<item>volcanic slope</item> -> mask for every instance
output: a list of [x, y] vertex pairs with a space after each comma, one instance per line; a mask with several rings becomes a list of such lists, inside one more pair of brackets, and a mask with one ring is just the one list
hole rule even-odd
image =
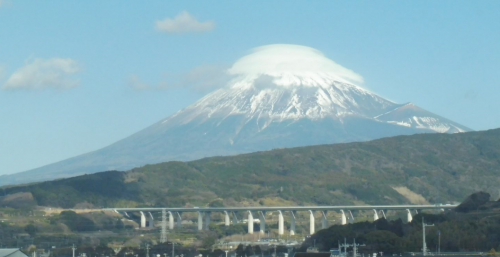
[[185, 109], [141, 131], [102, 149], [22, 173], [0, 177], [0, 185], [47, 180], [106, 170], [125, 170], [144, 165], [173, 160], [187, 161], [212, 156], [231, 155], [280, 148], [370, 140], [398, 135], [407, 135], [419, 133], [450, 133], [470, 131], [468, 128], [410, 104], [397, 104], [381, 97], [354, 83], [362, 81], [359, 76], [328, 59], [316, 50], [308, 47], [289, 45], [273, 45], [258, 48], [235, 63], [228, 71], [233, 77], [228, 85], [209, 94]]
[[[70, 208], [82, 203], [99, 207], [166, 206], [174, 207], [185, 206], [217, 206], [298, 204], [305, 205], [364, 204], [442, 203], [460, 201], [473, 192], [486, 191], [498, 199], [500, 179], [500, 129], [486, 131], [449, 134], [424, 134], [387, 138], [366, 142], [301, 147], [268, 151], [225, 157], [214, 157], [188, 162], [175, 161], [141, 167], [127, 172], [110, 171], [24, 186], [9, 187], [2, 190], [13, 199], [16, 193], [27, 199], [32, 195], [38, 205]], [[0, 205], [8, 205], [1, 200]]]

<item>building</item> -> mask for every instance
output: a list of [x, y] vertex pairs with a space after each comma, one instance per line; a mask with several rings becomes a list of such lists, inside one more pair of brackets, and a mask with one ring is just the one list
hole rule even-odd
[[20, 251], [20, 249], [14, 248], [9, 248], [5, 249], [0, 249], [0, 257], [28, 257], [27, 255]]

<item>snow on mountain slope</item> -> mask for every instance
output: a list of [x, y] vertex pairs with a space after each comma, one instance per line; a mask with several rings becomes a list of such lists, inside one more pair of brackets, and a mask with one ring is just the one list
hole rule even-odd
[[458, 133], [472, 130], [459, 124], [437, 115], [422, 109], [419, 107], [411, 103], [409, 103], [398, 107], [383, 114], [374, 117], [375, 119], [389, 123], [395, 124], [408, 127], [420, 129], [429, 129], [436, 132], [441, 133]]
[[361, 87], [336, 80], [326, 74], [317, 74], [313, 73], [296, 75], [296, 74], [285, 73], [272, 76], [264, 74], [241, 77], [231, 83], [229, 87], [218, 90], [206, 96], [194, 104], [161, 122], [166, 125], [175, 124], [184, 124], [195, 121], [202, 123], [207, 120], [216, 120], [220, 122], [233, 115], [244, 115], [244, 120], [240, 127], [252, 121], [257, 122], [259, 129], [263, 130], [273, 122], [294, 121], [301, 119], [316, 120], [330, 118], [342, 122], [345, 117], [350, 116], [361, 117], [391, 124], [442, 133], [449, 133], [470, 131], [470, 129], [424, 110], [412, 104], [400, 105], [385, 99]]
[[[243, 115], [246, 122], [256, 119], [263, 129], [272, 122], [281, 122], [287, 120], [297, 120], [305, 118], [313, 120], [323, 119], [328, 117], [339, 120], [348, 115], [356, 115], [370, 117], [395, 107], [397, 105], [374, 94], [360, 87], [332, 80], [321, 86], [303, 86], [285, 87], [277, 86], [274, 81], [282, 79], [281, 77], [271, 78], [264, 76], [258, 77], [247, 77], [235, 82], [231, 87], [218, 90], [208, 95], [192, 105], [163, 121], [163, 123], [174, 122], [184, 124], [196, 120], [202, 121], [210, 119], [223, 120], [232, 115]], [[302, 76], [297, 79], [304, 79]]]

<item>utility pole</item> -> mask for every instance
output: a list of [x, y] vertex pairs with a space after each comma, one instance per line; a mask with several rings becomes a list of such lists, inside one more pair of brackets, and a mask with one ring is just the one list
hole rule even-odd
[[160, 239], [160, 243], [166, 243], [167, 241], [167, 224], [166, 209], [162, 209], [162, 215], [161, 230]]
[[149, 249], [149, 244], [147, 244], [146, 247], [147, 252], [146, 257], [149, 257], [149, 251], [150, 247]]
[[348, 246], [345, 242], [344, 244], [340, 244], [339, 246], [340, 252], [340, 256], [342, 256], [342, 247], [344, 247], [344, 257], [348, 256], [347, 255], [347, 246]]
[[367, 246], [364, 244], [356, 244], [355, 239], [354, 237], [353, 242], [353, 246], [352, 244], [353, 248], [353, 257], [357, 257], [357, 250], [359, 246]]
[[355, 237], [353, 240], [353, 257], [357, 257], [357, 248], [355, 240]]
[[344, 257], [348, 256], [347, 255], [347, 247], [351, 245], [348, 245], [346, 242], [346, 238], [344, 238], [344, 244], [339, 244], [340, 255], [342, 253], [341, 248], [342, 247], [344, 247]]
[[[363, 244], [356, 244], [355, 239], [354, 237], [353, 242], [353, 244], [348, 244], [345, 242], [342, 246], [344, 247], [344, 251], [345, 257], [347, 256], [347, 247], [353, 247], [353, 257], [357, 257], [358, 246], [359, 248], [360, 246], [362, 247], [367, 245]], [[346, 239], [344, 240], [346, 241]]]
[[425, 224], [424, 219], [424, 217], [422, 217], [422, 221], [423, 237], [423, 245], [422, 249], [423, 253], [423, 256], [427, 256], [427, 251], [426, 240], [425, 227], [430, 227], [434, 226], [434, 224], [428, 225], [430, 224]]
[[440, 238], [441, 234], [440, 230], [438, 230], [438, 255], [440, 255]]
[[345, 237], [344, 239], [344, 252], [346, 257], [347, 255], [347, 246], [348, 248], [347, 242]]
[[175, 257], [175, 244], [176, 243], [172, 242], [172, 257]]
[[75, 252], [76, 248], [74, 244], [73, 243], [72, 250], [72, 256], [75, 257]]

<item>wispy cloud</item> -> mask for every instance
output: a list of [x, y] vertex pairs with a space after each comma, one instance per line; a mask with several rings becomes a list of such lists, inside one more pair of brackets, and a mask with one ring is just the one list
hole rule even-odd
[[5, 77], [6, 71], [5, 67], [4, 66], [0, 64], [0, 80], [1, 80]]
[[66, 89], [75, 87], [79, 85], [79, 80], [72, 76], [80, 71], [79, 65], [74, 59], [52, 58], [50, 59], [35, 59], [17, 70], [9, 77], [2, 87], [4, 89], [42, 89], [47, 88]]
[[200, 22], [193, 16], [186, 11], [183, 11], [173, 18], [174, 19], [169, 18], [163, 19], [165, 20], [156, 21], [156, 29], [163, 32], [170, 33], [195, 33], [211, 31], [215, 28], [215, 22], [211, 21]]
[[9, 0], [0, 0], [0, 8], [11, 5], [11, 1]]
[[155, 85], [144, 83], [146, 82], [141, 81], [139, 77], [138, 76], [134, 74], [129, 77], [128, 81], [128, 85], [135, 90], [141, 91], [150, 90], [159, 90], [168, 89], [168, 85], [166, 81], [163, 81]]
[[137, 75], [130, 76], [128, 80], [128, 85], [132, 88], [139, 91], [152, 90], [167, 90], [181, 88], [185, 88], [200, 93], [207, 93], [219, 88], [225, 87], [232, 77], [231, 75], [226, 72], [228, 66], [212, 64], [214, 65], [203, 65], [196, 67], [185, 73], [173, 74], [165, 75], [159, 83], [155, 84], [142, 82]]
[[225, 87], [226, 85], [232, 77], [227, 73], [227, 67], [223, 65], [202, 65], [192, 69], [192, 70], [182, 76], [180, 83], [181, 86], [203, 93], [209, 92], [219, 88]]

